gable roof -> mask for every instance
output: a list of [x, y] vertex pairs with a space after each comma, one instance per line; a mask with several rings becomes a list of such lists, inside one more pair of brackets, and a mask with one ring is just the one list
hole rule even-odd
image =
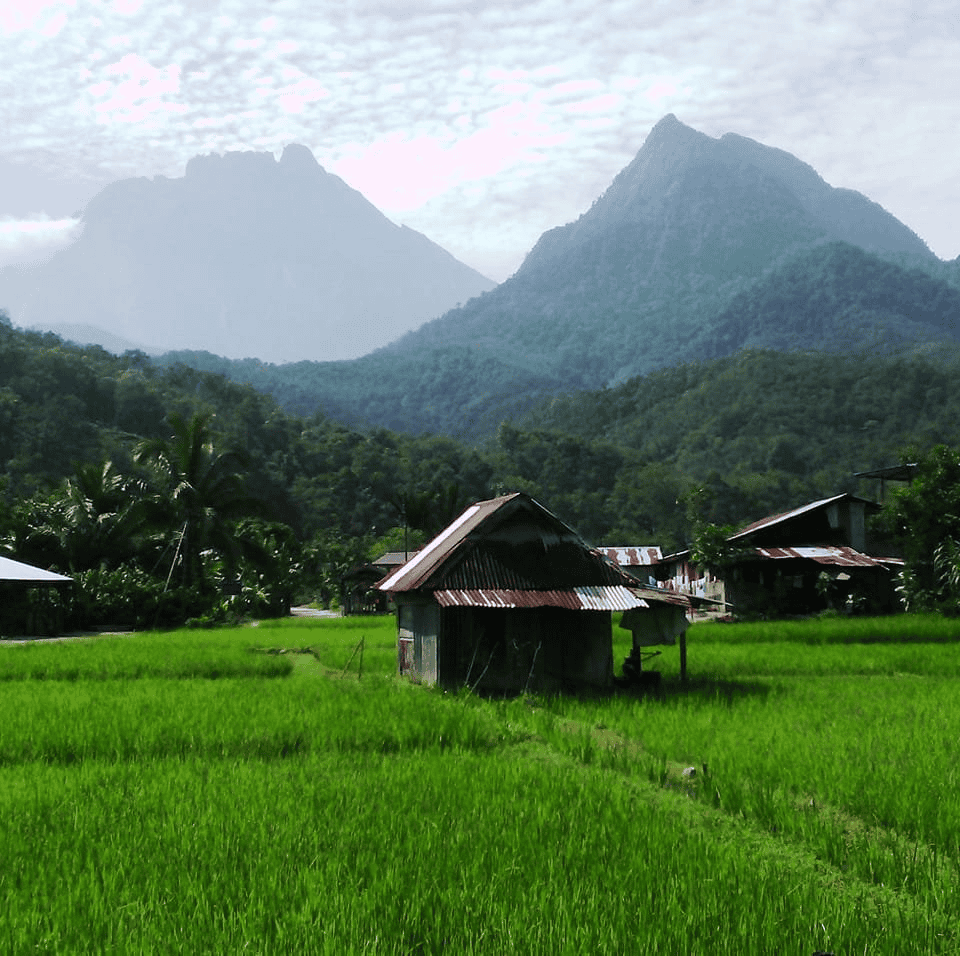
[[462, 545], [470, 533], [509, 502], [520, 497], [519, 493], [476, 503], [466, 508], [461, 515], [422, 548], [420, 552], [378, 584], [378, 589], [386, 591], [404, 591], [413, 590], [425, 583], [433, 572]]
[[[521, 492], [473, 503], [454, 521], [423, 547], [419, 553], [378, 585], [381, 590], [393, 592], [411, 591], [439, 583], [440, 578], [447, 578], [455, 567], [462, 571], [456, 584], [460, 587], [508, 587], [516, 589], [532, 589], [543, 584], [542, 576], [533, 568], [521, 568], [509, 559], [509, 551], [517, 546], [518, 526], [534, 528], [542, 553], [548, 553], [551, 547], [565, 545], [581, 555], [592, 555], [597, 568], [609, 569], [617, 579], [608, 583], [623, 583], [619, 572], [592, 551], [575, 531], [531, 497]], [[489, 542], [500, 531], [500, 547], [478, 547], [483, 542]], [[584, 584], [609, 582], [600, 580], [578, 582]]]
[[37, 585], [49, 585], [54, 586], [72, 583], [72, 579], [63, 575], [41, 569], [0, 555], [0, 582], [13, 582]]
[[589, 547], [576, 532], [555, 515], [526, 494], [516, 493], [473, 504], [408, 562], [379, 583], [377, 588], [393, 593], [428, 590], [442, 606], [507, 607], [531, 607], [552, 606], [588, 610], [625, 610], [631, 607], [647, 607], [649, 602], [677, 600], [674, 596], [664, 597], [655, 588], [638, 589], [637, 582], [599, 551]]
[[879, 508], [874, 502], [846, 493], [837, 495], [806, 504], [790, 511], [767, 517], [754, 522], [729, 537], [727, 541], [736, 541], [750, 536], [760, 530], [781, 524], [803, 515], [826, 507], [842, 500], [861, 502], [870, 507]]

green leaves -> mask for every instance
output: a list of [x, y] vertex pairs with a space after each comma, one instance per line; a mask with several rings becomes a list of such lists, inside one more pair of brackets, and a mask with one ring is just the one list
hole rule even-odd
[[907, 565], [901, 583], [901, 594], [906, 608], [917, 611], [938, 610], [960, 614], [960, 512], [960, 450], [939, 444], [919, 459], [917, 473], [908, 486], [892, 493], [878, 524], [879, 528], [892, 536], [902, 550]]

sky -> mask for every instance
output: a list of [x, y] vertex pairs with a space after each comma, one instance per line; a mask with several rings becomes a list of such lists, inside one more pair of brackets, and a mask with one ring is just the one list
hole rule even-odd
[[511, 276], [543, 231], [578, 218], [637, 153], [651, 127], [667, 112], [712, 137], [732, 131], [790, 152], [814, 167], [831, 184], [861, 191], [911, 227], [941, 259], [960, 255], [960, 5], [954, 0], [495, 0], [189, 0], [0, 0], [0, 265], [37, 257], [73, 239], [81, 228], [73, 214], [104, 183], [132, 176], [180, 176], [193, 155], [242, 149], [279, 152], [291, 141], [309, 146], [322, 166], [358, 190], [395, 222], [418, 230], [496, 282]]

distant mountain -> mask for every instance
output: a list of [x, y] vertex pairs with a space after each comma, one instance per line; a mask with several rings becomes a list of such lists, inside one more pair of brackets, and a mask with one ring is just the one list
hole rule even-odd
[[495, 285], [417, 232], [392, 223], [356, 191], [320, 167], [306, 146], [290, 145], [277, 162], [271, 153], [231, 153], [192, 158], [182, 178], [129, 179], [107, 186], [84, 208], [82, 237], [38, 267], [0, 272], [0, 302], [18, 324], [76, 334], [77, 328], [94, 327], [105, 345], [117, 339], [139, 342], [148, 350], [198, 349], [236, 358], [253, 357], [276, 362], [346, 359], [363, 355]]
[[[544, 233], [513, 278], [363, 359], [311, 371], [289, 368], [220, 370], [268, 390], [285, 403], [296, 388], [296, 407], [410, 431], [449, 431], [466, 436], [472, 424], [475, 437], [496, 428], [498, 411], [528, 407], [539, 395], [609, 386], [686, 362], [711, 359], [749, 348], [884, 352], [934, 348], [960, 339], [960, 260], [942, 263], [911, 230], [861, 193], [831, 187], [809, 166], [790, 154], [730, 133], [717, 140], [687, 127], [671, 115], [656, 124], [635, 158], [577, 221]], [[464, 369], [464, 374], [436, 375], [435, 368]], [[471, 415], [480, 403], [484, 414]]]
[[771, 268], [801, 250], [838, 239], [872, 252], [909, 261], [939, 263], [920, 238], [885, 210], [857, 192], [830, 187], [811, 167], [787, 153], [730, 133], [717, 140], [690, 128], [669, 114], [653, 128], [636, 157], [615, 179], [606, 192], [576, 222], [545, 232], [515, 275], [494, 290], [405, 336], [389, 348], [400, 353], [441, 344], [478, 348], [584, 387], [593, 387], [689, 359], [706, 321]]

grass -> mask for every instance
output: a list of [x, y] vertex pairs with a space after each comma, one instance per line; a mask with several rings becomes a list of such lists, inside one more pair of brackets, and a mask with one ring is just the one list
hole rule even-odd
[[293, 666], [290, 660], [279, 655], [256, 654], [251, 651], [273, 646], [267, 634], [261, 639], [259, 631], [240, 629], [200, 632], [192, 630], [169, 632], [146, 632], [141, 634], [60, 641], [39, 641], [17, 644], [0, 642], [0, 681], [42, 680], [65, 681], [96, 681], [159, 678], [170, 679], [244, 677], [281, 677], [289, 674]]
[[[942, 622], [926, 622], [930, 642], [854, 640], [790, 624], [789, 635], [738, 633], [736, 625], [694, 626], [689, 636], [690, 683], [675, 678], [676, 648], [657, 658], [665, 677], [659, 695], [493, 700], [423, 688], [395, 679], [395, 626], [392, 618], [263, 622], [255, 629], [151, 635], [36, 647], [37, 656], [0, 646], [0, 950], [57, 952], [558, 953], [604, 952], [701, 953], [952, 953], [960, 947], [960, 780], [952, 762], [960, 730], [960, 687]], [[357, 654], [343, 671], [363, 637], [363, 677]]]

